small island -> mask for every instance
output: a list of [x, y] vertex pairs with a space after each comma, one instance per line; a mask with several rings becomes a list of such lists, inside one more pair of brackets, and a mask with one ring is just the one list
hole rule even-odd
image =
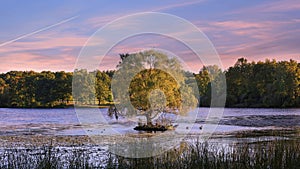
[[139, 125], [135, 127], [134, 130], [143, 131], [165, 131], [169, 129], [165, 126], [161, 125]]

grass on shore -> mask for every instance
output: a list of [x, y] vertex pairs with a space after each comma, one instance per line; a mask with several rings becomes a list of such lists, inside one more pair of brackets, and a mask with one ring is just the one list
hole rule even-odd
[[57, 168], [98, 168], [141, 169], [157, 169], [161, 168], [168, 169], [198, 169], [207, 168], [211, 169], [258, 168], [265, 168], [280, 169], [284, 168], [291, 169], [297, 169], [300, 165], [300, 144], [299, 140], [277, 140], [273, 141], [261, 142], [251, 144], [243, 143], [223, 148], [205, 143], [197, 143], [190, 145], [183, 149], [179, 148], [155, 157], [139, 159], [133, 159], [121, 157], [107, 152], [100, 155], [81, 149], [70, 149], [70, 151], [62, 150], [56, 147], [45, 147], [35, 151], [31, 149], [7, 149], [2, 153], [0, 155], [0, 168], [42, 168], [46, 169]]

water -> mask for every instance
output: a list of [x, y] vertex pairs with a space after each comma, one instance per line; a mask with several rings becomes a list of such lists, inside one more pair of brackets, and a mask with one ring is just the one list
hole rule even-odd
[[[80, 121], [84, 123], [82, 126], [80, 122], [74, 108], [64, 109], [24, 109], [0, 108], [0, 135], [85, 135], [90, 131], [96, 128], [99, 129], [111, 128], [114, 133], [138, 133], [132, 129], [136, 124], [136, 122], [129, 120], [125, 118], [121, 118], [117, 121], [107, 115], [107, 109], [79, 109], [79, 111], [85, 111], [84, 116], [89, 117], [84, 121]], [[204, 131], [198, 127], [216, 127], [215, 133], [219, 134], [226, 133], [226, 134], [237, 131], [272, 129], [289, 128], [300, 127], [300, 109], [255, 109], [225, 108], [223, 114], [223, 115], [218, 124], [214, 124], [206, 120], [210, 108], [200, 108], [196, 119], [191, 128], [190, 133], [199, 134]], [[95, 118], [101, 113], [102, 121]], [[83, 126], [86, 130], [82, 129]]]
[[[54, 138], [51, 136], [63, 136], [62, 142], [71, 142], [67, 144], [55, 147], [56, 156], [60, 158], [62, 164], [67, 164], [69, 158], [72, 158], [76, 152], [88, 154], [89, 160], [89, 164], [94, 164], [95, 166], [106, 165], [107, 153], [109, 149], [120, 143], [120, 142], [113, 143], [116, 138], [123, 143], [122, 137], [114, 137], [106, 140], [99, 145], [91, 144], [84, 145], [82, 144], [75, 145], [71, 141], [67, 141], [71, 138], [65, 136], [73, 136], [77, 139], [79, 135], [96, 134], [126, 134], [130, 133], [137, 134], [139, 133], [132, 128], [137, 125], [133, 120], [121, 117], [117, 120], [108, 116], [106, 108], [102, 109], [95, 109], [87, 108], [77, 109], [77, 114], [74, 108], [64, 109], [22, 109], [0, 108], [0, 136], [23, 136], [18, 140], [8, 139], [12, 144], [6, 144], [17, 148], [18, 151], [6, 149], [5, 143], [3, 147], [0, 146], [0, 156], [4, 157], [7, 152], [15, 153], [16, 157], [29, 154], [27, 158], [37, 160], [37, 155], [44, 151], [42, 146], [29, 149], [26, 146], [26, 141], [22, 140], [27, 135], [34, 135], [34, 138]], [[176, 122], [176, 116], [170, 114], [169, 118], [173, 119], [175, 123], [179, 124], [180, 129], [175, 132], [184, 133], [188, 132], [192, 135], [200, 136], [205, 133], [206, 128], [217, 128], [214, 132], [214, 137], [208, 139], [212, 146], [207, 149], [212, 152], [222, 150], [226, 153], [231, 153], [231, 147], [236, 147], [240, 142], [248, 143], [250, 142], [255, 143], [269, 140], [286, 138], [287, 135], [268, 134], [267, 130], [278, 131], [289, 129], [297, 131], [300, 127], [300, 109], [251, 109], [225, 108], [222, 116], [219, 120], [218, 124], [215, 124], [214, 119], [207, 119], [210, 108], [199, 108], [197, 117], [193, 119], [194, 123], [190, 124], [185, 123], [194, 117], [190, 114]], [[181, 143], [193, 143], [197, 141], [191, 137], [186, 137], [183, 141], [179, 140], [173, 147], [167, 143], [166, 149], [173, 148], [179, 144], [181, 148]], [[233, 134], [237, 132], [249, 133], [241, 137]], [[257, 135], [253, 136], [252, 131], [262, 131]], [[1, 163], [5, 166], [7, 162], [3, 157]], [[0, 138], [2, 142], [7, 140]], [[14, 144], [16, 142], [21, 142], [21, 144]], [[186, 126], [191, 127], [186, 130]], [[50, 141], [46, 139], [46, 144]], [[31, 144], [35, 145], [36, 141]], [[299, 138], [299, 132], [297, 138]]]

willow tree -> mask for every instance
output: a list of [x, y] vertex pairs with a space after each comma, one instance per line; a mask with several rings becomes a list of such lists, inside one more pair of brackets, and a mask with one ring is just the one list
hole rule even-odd
[[120, 54], [121, 60], [117, 67], [117, 70], [112, 80], [112, 89], [115, 103], [119, 113], [126, 116], [144, 115], [147, 121], [147, 125], [152, 125], [152, 120], [160, 114], [163, 113], [170, 113], [184, 115], [192, 108], [197, 107], [197, 100], [192, 92], [192, 88], [185, 84], [184, 72], [180, 63], [176, 58], [172, 58], [163, 53], [151, 50], [130, 54]]

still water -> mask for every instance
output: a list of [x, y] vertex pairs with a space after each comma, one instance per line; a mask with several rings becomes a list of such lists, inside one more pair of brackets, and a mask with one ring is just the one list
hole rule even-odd
[[[117, 133], [137, 133], [132, 128], [137, 125], [134, 121], [121, 117], [117, 120], [113, 117], [108, 116], [106, 108], [100, 109], [76, 109], [72, 108], [64, 109], [24, 109], [4, 108], [0, 108], [0, 135], [84, 135], [91, 127], [91, 131], [97, 122], [96, 118], [97, 114], [101, 114], [101, 116], [105, 121], [106, 124], [97, 124], [97, 128], [100, 125], [104, 128], [108, 127], [113, 129]], [[249, 130], [253, 130], [291, 128], [300, 127], [300, 109], [271, 109], [225, 108], [217, 124], [208, 122], [206, 118], [209, 112], [210, 108], [199, 108], [196, 117], [193, 117], [193, 123], [189, 132], [195, 134], [200, 133], [200, 129], [203, 125], [212, 126], [217, 126], [214, 133], [220, 134], [225, 133], [227, 134], [231, 132]], [[82, 120], [79, 120], [77, 111], [79, 110], [80, 112], [84, 111], [88, 120], [85, 124], [81, 124]], [[82, 129], [83, 125], [86, 130]]]

